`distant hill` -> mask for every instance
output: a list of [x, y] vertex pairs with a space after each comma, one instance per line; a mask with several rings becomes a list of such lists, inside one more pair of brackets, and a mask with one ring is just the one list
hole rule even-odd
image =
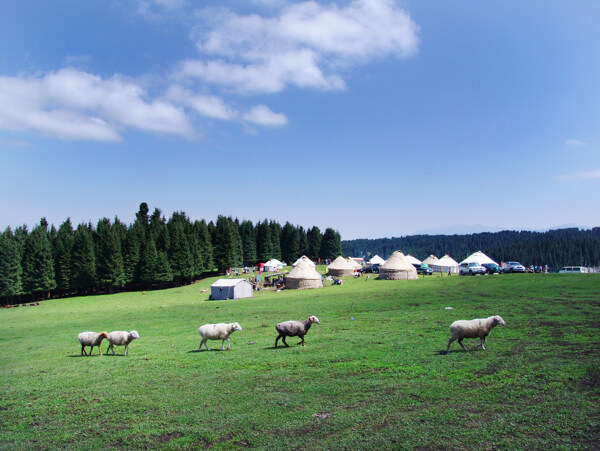
[[589, 229], [567, 228], [542, 232], [524, 231], [509, 231], [489, 232], [457, 235], [420, 235], [375, 239], [342, 240], [342, 248], [345, 256], [361, 256], [367, 258], [376, 254], [387, 259], [396, 249], [406, 254], [410, 254], [422, 260], [431, 254], [440, 257], [447, 254], [456, 260], [461, 261], [475, 251], [482, 251], [496, 261], [518, 261], [525, 265], [548, 265], [553, 271], [563, 266], [574, 265], [600, 267], [600, 226]]

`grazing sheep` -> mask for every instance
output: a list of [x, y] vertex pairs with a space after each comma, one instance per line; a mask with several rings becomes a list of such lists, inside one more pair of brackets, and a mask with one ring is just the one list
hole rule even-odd
[[198, 351], [202, 351], [202, 345], [204, 344], [208, 352], [210, 350], [207, 345], [207, 339], [216, 340], [222, 340], [222, 350], [224, 350], [224, 341], [228, 340], [228, 351], [230, 348], [230, 343], [229, 336], [235, 331], [242, 331], [241, 326], [236, 322], [231, 323], [203, 324], [198, 330], [202, 338]]
[[[81, 355], [91, 355], [94, 346], [98, 346], [99, 354], [102, 355], [100, 346], [103, 339], [108, 338], [108, 334], [104, 331], [100, 333], [88, 331], [79, 334], [77, 338], [81, 345]], [[87, 346], [91, 346], [89, 354], [86, 353], [85, 348]]]
[[480, 346], [484, 349], [486, 349], [484, 345], [487, 336], [494, 327], [499, 324], [504, 325], [506, 324], [502, 317], [496, 315], [485, 319], [459, 320], [452, 323], [450, 327], [451, 337], [448, 343], [445, 353], [448, 354], [450, 346], [453, 341], [458, 339], [459, 345], [466, 351], [468, 351], [466, 347], [461, 343], [464, 338], [480, 338]]
[[128, 351], [129, 345], [134, 339], [140, 338], [137, 331], [134, 330], [130, 332], [124, 331], [114, 331], [108, 334], [109, 347], [108, 347], [106, 352], [108, 352], [111, 348], [114, 356], [115, 354], [114, 345], [121, 346], [125, 346], [124, 355], [128, 355]]
[[275, 342], [275, 347], [277, 347], [278, 341], [281, 338], [286, 347], [290, 347], [286, 342], [285, 337], [299, 336], [302, 340], [297, 344], [302, 344], [302, 346], [305, 346], [304, 337], [310, 328], [313, 323], [319, 324], [319, 319], [315, 316], [311, 316], [305, 321], [288, 321], [280, 323], [276, 325], [276, 329], [279, 334]]

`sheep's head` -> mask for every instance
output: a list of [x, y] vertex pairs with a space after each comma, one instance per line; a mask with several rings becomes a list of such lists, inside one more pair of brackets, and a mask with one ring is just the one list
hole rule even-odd
[[319, 324], [319, 321], [317, 317], [315, 316], [311, 316], [309, 317], [309, 321], [311, 324], [314, 323]]
[[100, 336], [103, 338], [108, 339], [108, 333], [105, 331], [104, 331], [100, 333]]
[[503, 320], [501, 316], [497, 315], [493, 317], [494, 319], [494, 324], [506, 325], [505, 321]]
[[134, 330], [130, 332], [129, 335], [131, 339], [136, 339], [140, 338], [140, 337], [137, 331]]
[[233, 325], [233, 331], [242, 331], [242, 329], [240, 325], [236, 322], [234, 322]]

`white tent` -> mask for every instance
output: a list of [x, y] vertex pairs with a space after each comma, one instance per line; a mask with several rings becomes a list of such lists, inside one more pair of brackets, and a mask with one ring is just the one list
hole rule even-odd
[[399, 280], [416, 279], [418, 276], [415, 267], [409, 262], [401, 251], [395, 251], [385, 263], [380, 266], [380, 272], [379, 279]]
[[287, 276], [285, 280], [285, 285], [286, 289], [302, 289], [319, 288], [323, 286], [321, 274], [316, 271], [315, 266], [304, 260], [298, 261], [298, 263]]
[[438, 272], [442, 272], [442, 273], [450, 271], [452, 273], [459, 273], [459, 264], [453, 259], [448, 255], [444, 255], [443, 257], [436, 261], [433, 265], [429, 265], [433, 271]]
[[477, 263], [481, 265], [485, 263], [485, 264], [489, 264], [489, 263], [498, 265], [498, 264], [481, 251], [477, 251], [459, 263]]
[[434, 255], [431, 255], [425, 259], [425, 260], [421, 263], [426, 264], [431, 267], [436, 264], [436, 263], [439, 259]]
[[272, 259], [270, 260], [264, 264], [264, 271], [271, 272], [281, 269], [285, 266], [284, 265], [283, 263], [276, 259]]
[[303, 255], [303, 256], [298, 259], [292, 266], [295, 267], [302, 261], [304, 261], [308, 263], [313, 267], [315, 267], [315, 263], [306, 256]]
[[362, 265], [355, 259], [351, 257], [347, 257], [346, 259], [349, 264], [355, 269], [361, 269], [362, 267]]
[[349, 263], [348, 260], [344, 259], [342, 256], [338, 256], [331, 264], [327, 266], [328, 273], [333, 276], [349, 276], [354, 274], [354, 266]]
[[423, 263], [418, 259], [409, 254], [407, 255], [405, 255], [404, 258], [412, 264], [415, 265], [420, 265]]
[[380, 256], [376, 255], [374, 257], [373, 256], [369, 262], [369, 264], [373, 265], [376, 264], [381, 265], [385, 263], [385, 259], [384, 261]]
[[245, 279], [220, 279], [211, 285], [211, 299], [215, 300], [236, 299], [253, 297], [253, 288], [251, 283]]

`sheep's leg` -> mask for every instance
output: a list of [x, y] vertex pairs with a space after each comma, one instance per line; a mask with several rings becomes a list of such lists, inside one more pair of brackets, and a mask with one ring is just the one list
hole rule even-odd
[[81, 355], [87, 355], [87, 352], [85, 350], [85, 345], [82, 345], [81, 351]]
[[230, 338], [227, 338], [228, 344], [228, 345], [227, 349], [230, 350]]
[[203, 339], [202, 339], [199, 346], [199, 351], [202, 351], [202, 345], [205, 344], [205, 340]]
[[463, 338], [459, 338], [458, 341], [459, 345], [466, 351], [468, 352], [468, 350], [462, 342]]
[[125, 345], [125, 349], [124, 354], [126, 357], [128, 354], [128, 345], [129, 344]]
[[222, 342], [222, 351], [224, 351], [224, 343], [225, 339], [223, 339]]
[[275, 348], [277, 347], [278, 341], [282, 336], [283, 335], [279, 334], [275, 341]]
[[300, 344], [304, 347], [305, 346], [304, 337], [305, 336], [301, 336], [301, 341], [297, 343]]
[[454, 338], [450, 338], [448, 342], [447, 348], [445, 352], [446, 354], [449, 353], [450, 346], [453, 341], [455, 340]]
[[486, 338], [485, 337], [481, 337], [481, 341], [479, 345], [481, 348], [485, 350], [486, 349], [484, 345], [486, 340]]
[[94, 346], [91, 346], [89, 354], [91, 357], [92, 353]]
[[290, 347], [289, 346], [287, 343], [285, 338], [287, 337], [283, 336], [282, 338], [282, 342], [284, 343], [286, 347]]
[[114, 346], [112, 343], [109, 345], [109, 349], [108, 349], [107, 348], [107, 353], [110, 348], [111, 350], [112, 349], [113, 356], [114, 355], [116, 355], [114, 348]]

